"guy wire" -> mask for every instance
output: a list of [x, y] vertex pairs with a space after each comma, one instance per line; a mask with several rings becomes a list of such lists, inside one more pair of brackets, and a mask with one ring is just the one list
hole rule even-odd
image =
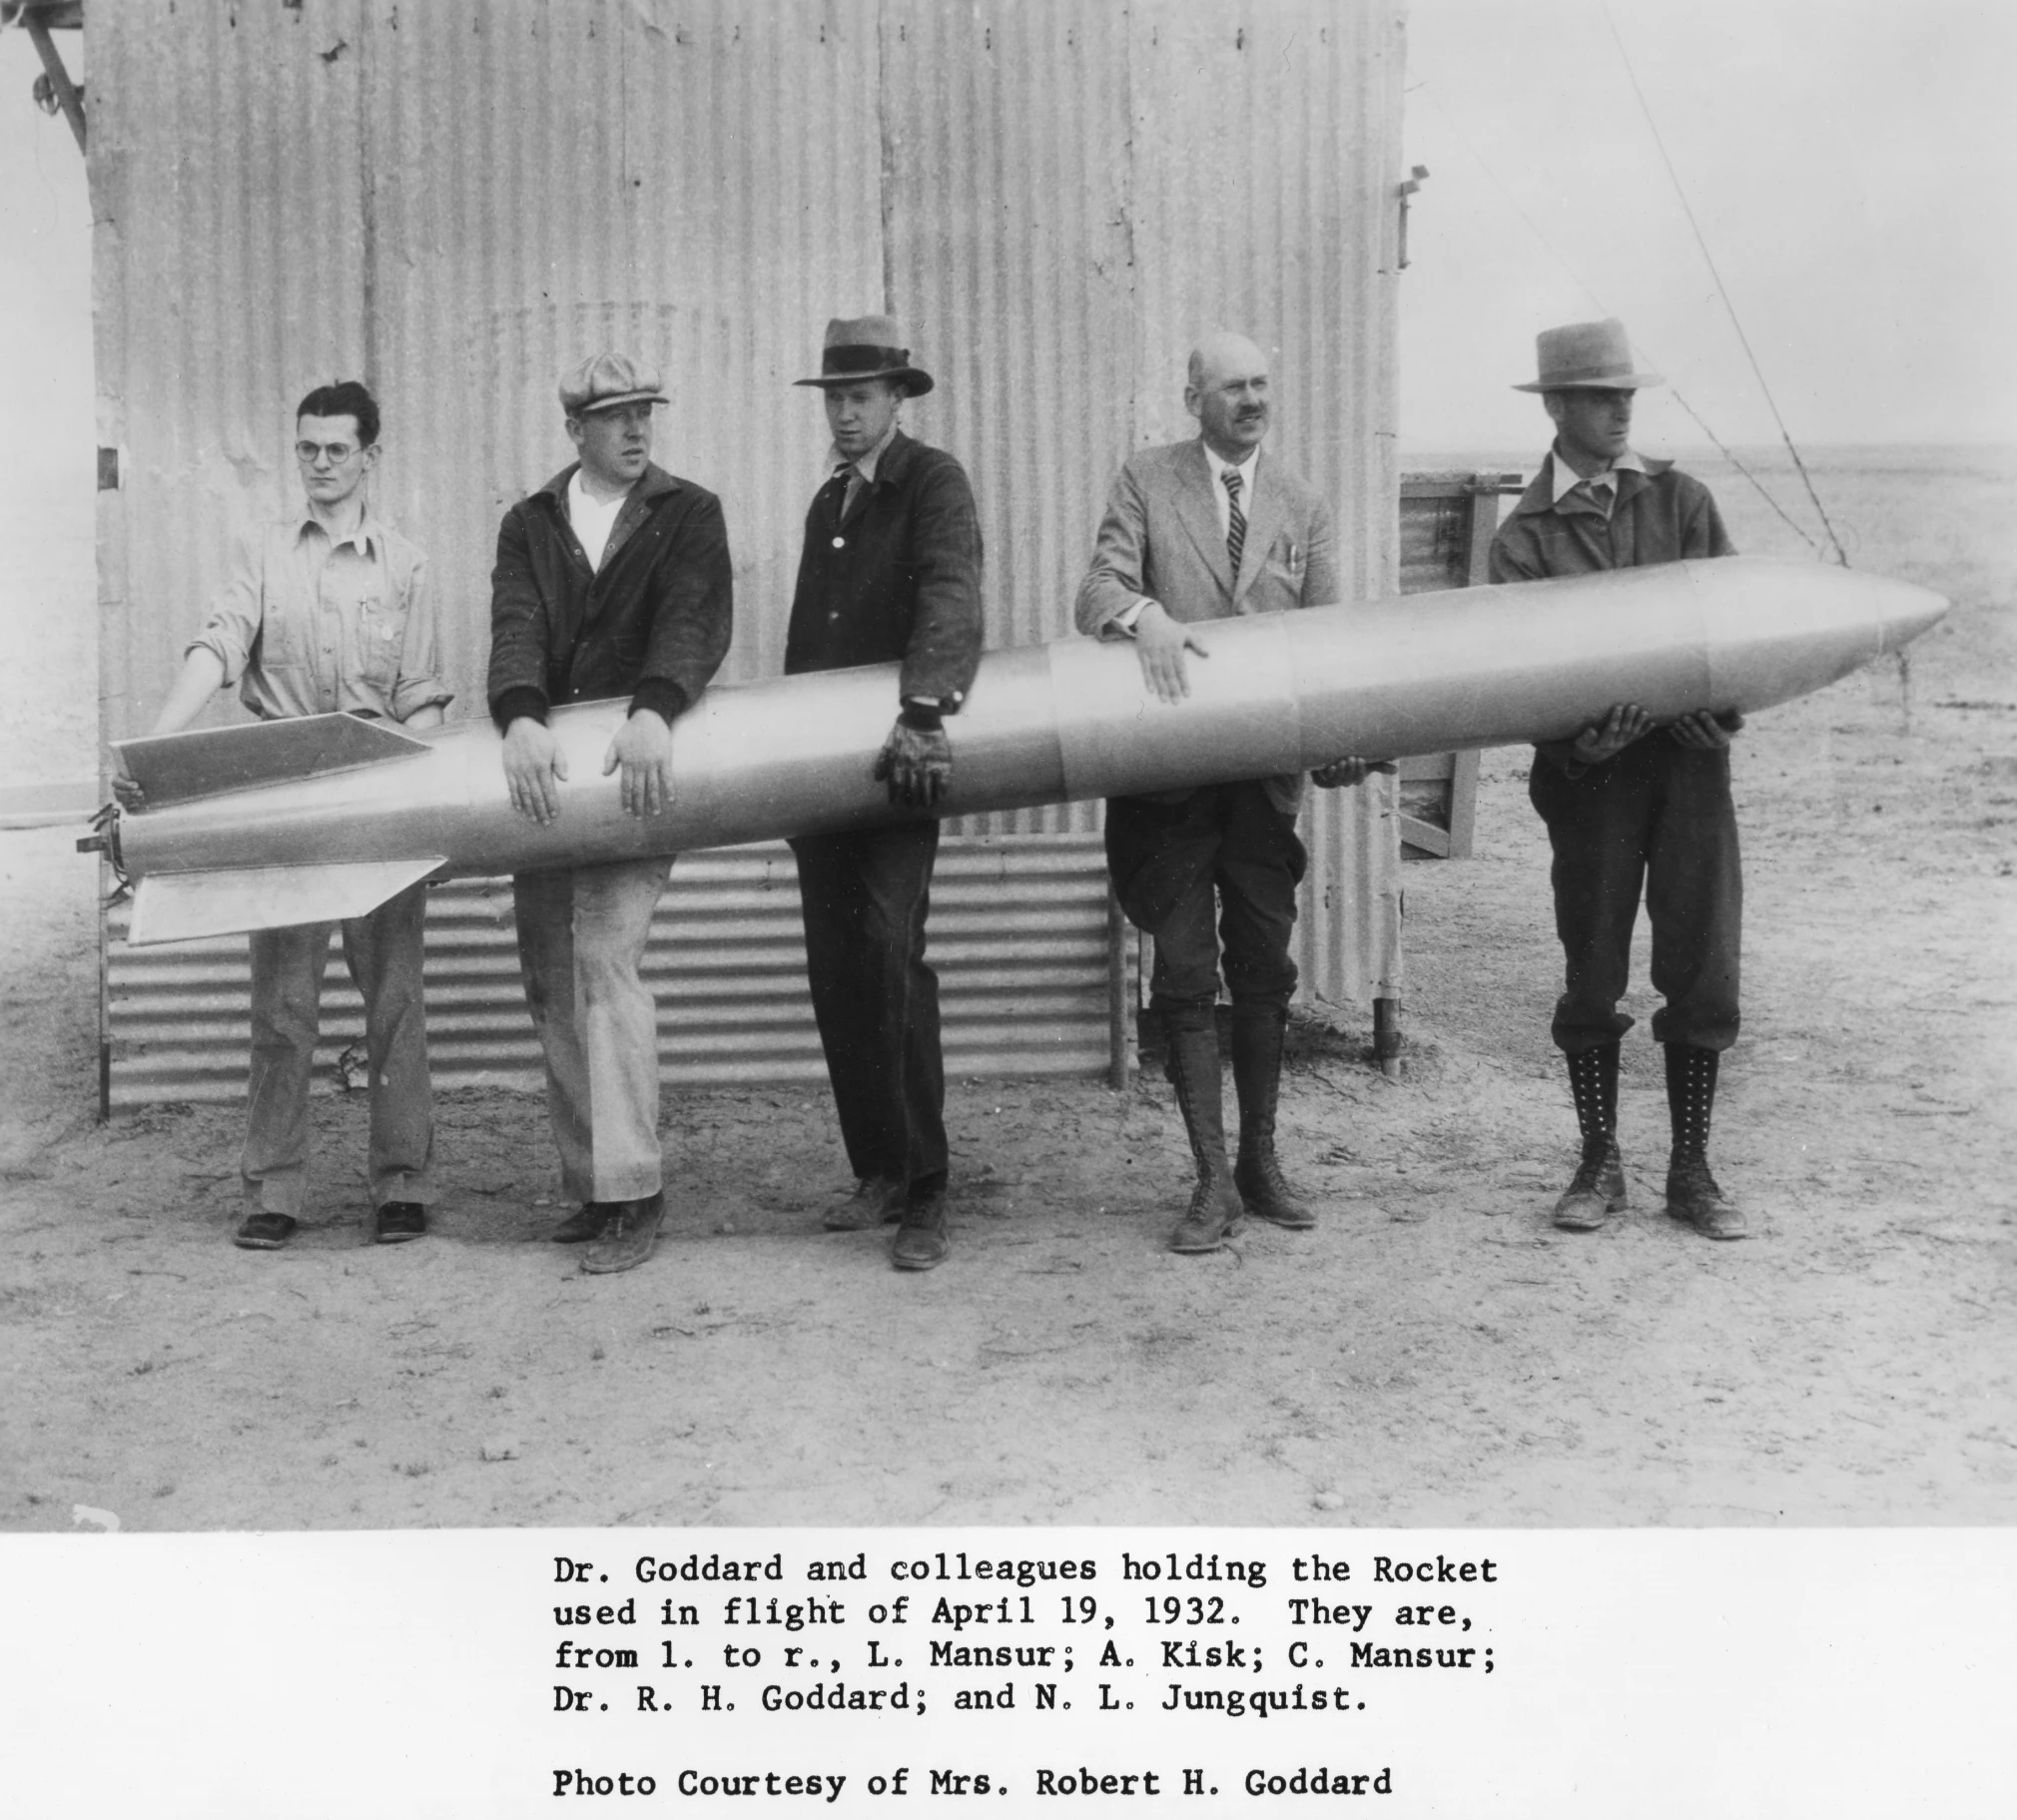
[[1616, 25], [1607, 0], [1598, 1], [1634, 91], [1699, 249], [1786, 447], [1829, 538], [1841, 566], [1848, 567], [1848, 559], [1779, 410], [1698, 224]]

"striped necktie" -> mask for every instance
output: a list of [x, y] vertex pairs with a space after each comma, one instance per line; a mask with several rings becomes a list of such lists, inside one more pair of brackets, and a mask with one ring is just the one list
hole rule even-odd
[[1232, 575], [1236, 585], [1240, 569], [1247, 526], [1240, 502], [1243, 480], [1237, 469], [1226, 468], [1222, 476], [1229, 503], [1227, 539], [1227, 552]]

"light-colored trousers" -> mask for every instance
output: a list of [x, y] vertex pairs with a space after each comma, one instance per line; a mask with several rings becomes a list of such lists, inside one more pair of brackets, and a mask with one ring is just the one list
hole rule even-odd
[[654, 911], [670, 875], [671, 859], [660, 857], [513, 878], [517, 941], [528, 1008], [544, 1054], [550, 1117], [561, 1165], [563, 1195], [579, 1202], [648, 1198], [662, 1187], [662, 1159], [658, 1134], [659, 1074], [655, 999], [639, 973]]
[[422, 991], [425, 886], [415, 885], [360, 918], [257, 931], [251, 935], [252, 1050], [247, 1134], [242, 1163], [244, 1209], [300, 1216], [312, 1143], [309, 1093], [320, 1020], [320, 996], [332, 930], [340, 926], [344, 959], [364, 1001], [369, 1072], [368, 1180], [371, 1204], [431, 1201], [432, 1113]]

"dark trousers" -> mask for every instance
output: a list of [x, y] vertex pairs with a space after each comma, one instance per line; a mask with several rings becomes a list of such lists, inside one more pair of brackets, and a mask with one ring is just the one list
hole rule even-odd
[[924, 958], [930, 886], [941, 829], [936, 821], [844, 834], [802, 837], [791, 842], [798, 866], [810, 987], [849, 1161], [857, 1176], [931, 1185], [943, 1181], [948, 1165], [937, 975]]
[[1735, 1041], [1738, 1029], [1741, 876], [1727, 753], [1683, 749], [1658, 731], [1575, 780], [1538, 755], [1530, 777], [1530, 797], [1548, 827], [1554, 857], [1552, 875], [1557, 924], [1567, 961], [1566, 988], [1557, 1005], [1551, 1034], [1564, 1053], [1578, 1053], [1618, 1039], [1635, 1021], [1617, 1008], [1628, 984], [1631, 941], [1643, 890], [1652, 928], [1652, 982], [1665, 1001], [1652, 1020], [1654, 1040], [1721, 1051]]
[[1110, 874], [1124, 913], [1156, 940], [1150, 1002], [1159, 1012], [1183, 1005], [1211, 1007], [1218, 993], [1221, 952], [1226, 986], [1237, 1015], [1242, 1008], [1277, 1010], [1287, 1007], [1299, 976], [1289, 950], [1296, 914], [1296, 890], [1308, 862], [1292, 818], [1273, 806], [1261, 782], [1208, 786], [1171, 805], [1148, 798], [1118, 798], [1108, 801], [1105, 839]]

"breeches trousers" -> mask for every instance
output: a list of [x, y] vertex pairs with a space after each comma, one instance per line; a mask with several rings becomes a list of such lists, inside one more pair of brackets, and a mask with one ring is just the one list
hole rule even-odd
[[1566, 983], [1551, 1026], [1555, 1043], [1571, 1054], [1617, 1040], [1635, 1021], [1617, 1007], [1628, 986], [1631, 942], [1643, 891], [1652, 930], [1652, 983], [1665, 1001], [1652, 1020], [1655, 1041], [1722, 1050], [1738, 1035], [1741, 874], [1727, 753], [1683, 749], [1657, 731], [1580, 778], [1571, 779], [1538, 755], [1530, 779], [1530, 797], [1547, 825], [1553, 851], [1552, 879], [1558, 931], [1566, 956]]

